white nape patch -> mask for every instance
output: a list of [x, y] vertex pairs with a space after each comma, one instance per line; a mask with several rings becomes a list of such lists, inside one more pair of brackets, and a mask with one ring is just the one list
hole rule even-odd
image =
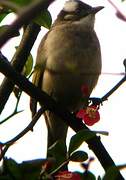
[[70, 0], [66, 2], [64, 6], [63, 10], [68, 12], [72, 12], [76, 10], [78, 5], [78, 2], [74, 0]]

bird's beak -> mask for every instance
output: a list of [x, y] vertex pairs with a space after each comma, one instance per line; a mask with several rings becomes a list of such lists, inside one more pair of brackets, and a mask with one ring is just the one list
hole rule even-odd
[[103, 6], [96, 6], [98, 7], [93, 7], [92, 9], [92, 13], [96, 14], [98, 12], [104, 8]]

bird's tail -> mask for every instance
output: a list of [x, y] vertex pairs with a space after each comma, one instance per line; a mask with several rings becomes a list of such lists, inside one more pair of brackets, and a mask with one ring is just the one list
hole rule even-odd
[[[55, 154], [55, 152], [52, 152], [52, 154], [49, 153], [51, 152], [47, 150], [47, 157], [52, 157], [57, 160], [58, 162], [60, 157], [61, 160], [61, 161], [65, 159], [66, 157], [67, 150], [66, 143], [66, 138], [67, 134], [68, 126], [65, 122], [53, 113], [49, 111], [46, 111], [45, 114], [44, 114], [47, 127], [48, 132], [48, 136], [47, 140], [48, 140], [47, 144], [47, 148], [50, 149], [50, 147], [54, 145], [57, 142], [62, 142], [62, 147], [60, 146], [57, 153], [57, 150]], [[66, 170], [66, 166], [60, 169]], [[58, 156], [59, 154], [60, 156], [59, 158]]]
[[46, 111], [44, 115], [47, 127], [48, 133], [48, 147], [52, 146], [56, 141], [62, 140], [62, 141], [66, 142], [66, 139], [68, 126], [65, 122], [53, 113], [49, 111]]

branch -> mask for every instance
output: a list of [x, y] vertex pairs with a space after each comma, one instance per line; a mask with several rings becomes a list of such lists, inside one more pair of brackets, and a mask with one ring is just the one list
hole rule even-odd
[[[12, 64], [15, 69], [20, 72], [21, 72], [26, 62], [33, 45], [35, 41], [40, 30], [40, 29], [39, 25], [35, 24], [29, 24], [26, 29], [23, 35], [22, 39], [18, 48], [13, 58], [12, 59]], [[13, 91], [14, 83], [10, 82], [10, 80], [6, 78], [5, 77], [1, 85], [0, 90], [0, 114], [4, 108], [5, 105], [12, 91]]]
[[14, 34], [23, 26], [21, 25], [27, 24], [34, 18], [43, 10], [47, 9], [48, 7], [54, 0], [35, 0], [37, 1], [33, 1], [33, 3], [28, 6], [23, 10], [22, 9], [18, 17], [13, 23], [13, 24], [2, 33], [1, 32], [0, 39], [0, 49], [13, 35]]
[[101, 99], [102, 102], [107, 100], [109, 96], [115, 92], [126, 80], [126, 75], [112, 88], [106, 95], [104, 95]]
[[16, 115], [19, 113], [21, 113], [23, 110], [18, 111], [17, 108], [18, 110], [18, 106], [22, 93], [23, 92], [19, 92], [17, 99], [16, 105], [13, 112], [8, 116], [7, 117], [0, 121], [0, 125], [6, 122], [7, 120]]
[[126, 80], [126, 74], [115, 86], [102, 97], [100, 98], [91, 97], [90, 96], [89, 101], [91, 101], [93, 105], [99, 105], [103, 103], [104, 101], [108, 100], [109, 97], [123, 84]]
[[126, 22], [126, 16], [125, 13], [124, 15], [122, 11], [121, 13], [121, 10], [117, 7], [113, 1], [109, 0], [107, 1], [113, 6], [116, 11], [116, 16], [120, 19]]
[[109, 97], [123, 84], [126, 80], [126, 59], [124, 59], [123, 64], [125, 68], [125, 70], [124, 77], [111, 89], [102, 97], [100, 98], [95, 98], [93, 97], [89, 98], [89, 101], [91, 101], [93, 105], [99, 105], [103, 103], [104, 101], [108, 100]]
[[7, 0], [0, 0], [0, 5], [1, 3], [2, 7], [6, 7], [15, 11], [18, 11], [20, 9], [19, 6], [18, 6], [14, 3]]
[[20, 133], [15, 137], [7, 142], [3, 143], [2, 142], [2, 146], [4, 146], [4, 150], [3, 148], [0, 158], [0, 161], [2, 159], [10, 146], [14, 144], [14, 143], [25, 135], [28, 131], [33, 130], [34, 125], [35, 125], [42, 114], [44, 113], [45, 109], [43, 109], [41, 108], [35, 115], [29, 125]]
[[[66, 123], [76, 132], [80, 131], [82, 129], [86, 129], [87, 131], [91, 131], [81, 122], [83, 121], [78, 121], [77, 118], [63, 107], [52, 99], [51, 97], [44, 92], [40, 90], [40, 89], [36, 87], [24, 77], [14, 70], [14, 68], [10, 66], [9, 62], [1, 58], [0, 61], [0, 71], [18, 86], [30, 96], [40, 102], [40, 104], [43, 104], [46, 109], [48, 109], [53, 112], [57, 115], [61, 117], [65, 122]], [[116, 171], [118, 175], [118, 180], [124, 180], [118, 169], [110, 156], [101, 142], [99, 137], [97, 136], [92, 132], [94, 136], [90, 139], [86, 141], [89, 146], [89, 147], [94, 153], [97, 157], [99, 161], [103, 167], [106, 172], [111, 166], [115, 166]]]

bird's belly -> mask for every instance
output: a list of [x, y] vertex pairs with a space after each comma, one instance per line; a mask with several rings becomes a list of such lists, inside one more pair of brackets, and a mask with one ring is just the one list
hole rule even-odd
[[[93, 81], [94, 83], [94, 76], [84, 75], [85, 74], [80, 74], [74, 73], [76, 74], [70, 73], [60, 73], [52, 72], [48, 70], [44, 71], [43, 80], [42, 88], [45, 92], [52, 96], [55, 100], [59, 102], [64, 106], [73, 111], [77, 110], [77, 109], [81, 108], [81, 106], [87, 105], [88, 94], [91, 92], [94, 86]], [[88, 91], [85, 95], [83, 91], [82, 93], [82, 87], [85, 87], [83, 86], [88, 87], [89, 85], [89, 93]], [[95, 78], [96, 80], [96, 77]]]

